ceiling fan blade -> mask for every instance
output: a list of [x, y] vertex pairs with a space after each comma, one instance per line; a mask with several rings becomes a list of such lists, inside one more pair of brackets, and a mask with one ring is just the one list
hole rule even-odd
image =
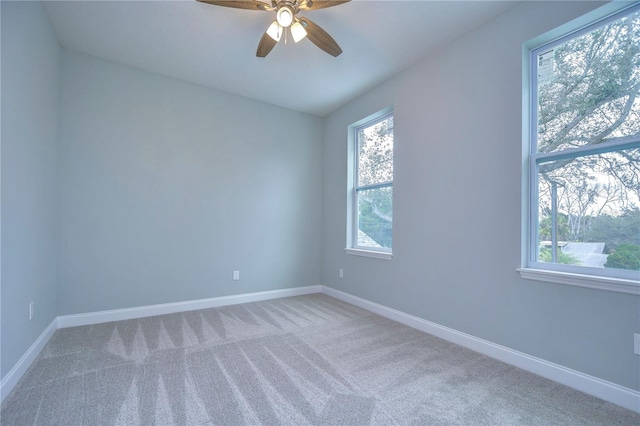
[[301, 10], [313, 10], [325, 8], [339, 5], [351, 1], [349, 0], [303, 0], [298, 8]]
[[272, 38], [265, 32], [262, 37], [258, 45], [256, 53], [256, 57], [266, 57], [278, 42]]
[[304, 26], [307, 32], [307, 38], [319, 48], [333, 56], [336, 57], [343, 52], [335, 40], [323, 29], [305, 17], [300, 17], [299, 20]]
[[250, 0], [196, 0], [199, 2], [205, 3], [213, 5], [222, 6], [241, 9], [254, 10], [271, 10], [273, 9], [270, 3], [266, 1]]

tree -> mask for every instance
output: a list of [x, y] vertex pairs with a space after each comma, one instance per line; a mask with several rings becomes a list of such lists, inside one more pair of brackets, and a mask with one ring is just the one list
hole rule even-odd
[[[555, 50], [555, 65], [554, 80], [539, 87], [538, 151], [549, 152], [612, 141], [612, 139], [638, 134], [640, 130], [640, 104], [636, 102], [640, 86], [640, 13], [635, 13], [567, 42]], [[562, 161], [554, 167], [562, 167]]]
[[[623, 217], [625, 213], [640, 208], [640, 149], [637, 141], [640, 134], [640, 12], [636, 12], [568, 41], [554, 49], [554, 76], [548, 81], [541, 80], [538, 86], [538, 108], [537, 149], [539, 153], [564, 153], [573, 148], [602, 146], [602, 148], [585, 154], [566, 155], [539, 163], [538, 193], [539, 197], [539, 238], [550, 239], [551, 223], [552, 187], [556, 190], [558, 237], [570, 241], [596, 241], [594, 229], [599, 231], [598, 237], [609, 246], [620, 244], [621, 238], [604, 233], [606, 221], [625, 227], [619, 233], [633, 234], [640, 223], [640, 218], [637, 214], [616, 222], [607, 218]], [[618, 142], [633, 143], [622, 149], [607, 148]]]
[[393, 116], [389, 116], [388, 118], [368, 127], [360, 128], [358, 132], [358, 186], [387, 182], [393, 180]]
[[[357, 186], [366, 188], [358, 189], [358, 200], [359, 228], [382, 247], [390, 248], [392, 241], [393, 202], [392, 198], [393, 166], [393, 116], [389, 116], [384, 119], [370, 126], [363, 127], [358, 130], [358, 179]], [[375, 185], [368, 189], [367, 185]]]
[[633, 244], [640, 245], [640, 209], [636, 208], [627, 210], [622, 214], [617, 216], [607, 215], [601, 215], [591, 218], [589, 226], [584, 235], [584, 241], [591, 242], [606, 242], [605, 252], [610, 252], [616, 249], [620, 244]]
[[[569, 241], [570, 231], [568, 219], [568, 215], [564, 214], [559, 214], [557, 218], [557, 241]], [[551, 241], [552, 237], [552, 225], [551, 214], [549, 211], [546, 216], [540, 221], [539, 226], [539, 239], [542, 241]]]
[[[376, 211], [377, 207], [376, 202], [364, 199], [364, 197], [360, 197], [359, 204], [359, 228], [372, 239], [381, 246], [389, 248], [392, 247], [392, 218], [389, 216], [379, 211]], [[389, 191], [389, 199], [391, 195]]]
[[607, 257], [607, 261], [604, 266], [607, 268], [611, 268], [635, 270], [640, 270], [640, 245], [632, 244], [621, 244], [616, 248], [614, 252]]

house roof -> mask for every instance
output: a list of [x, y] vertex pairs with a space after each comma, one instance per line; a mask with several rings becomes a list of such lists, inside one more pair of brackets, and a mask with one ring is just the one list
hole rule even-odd
[[380, 245], [368, 235], [362, 231], [363, 230], [358, 229], [358, 240], [357, 242], [358, 246], [376, 248], [381, 248], [382, 246]]

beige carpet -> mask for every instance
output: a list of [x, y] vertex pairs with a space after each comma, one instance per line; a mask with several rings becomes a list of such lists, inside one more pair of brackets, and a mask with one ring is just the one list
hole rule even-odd
[[640, 415], [389, 320], [324, 295], [318, 294], [59, 330], [1, 407], [1, 425], [135, 425], [139, 424], [214, 425], [262, 424], [278, 425], [640, 425]]

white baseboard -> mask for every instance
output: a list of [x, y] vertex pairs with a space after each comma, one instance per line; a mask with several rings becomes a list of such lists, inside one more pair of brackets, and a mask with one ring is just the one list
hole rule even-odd
[[640, 392], [573, 370], [491, 342], [355, 296], [326, 286], [311, 286], [243, 294], [139, 307], [57, 317], [43, 332], [16, 364], [5, 376], [0, 383], [0, 400], [4, 400], [37, 357], [57, 329], [69, 327], [94, 324], [209, 308], [317, 293], [322, 293], [406, 325], [515, 366], [640, 413]]
[[573, 388], [636, 412], [640, 412], [640, 392], [571, 369], [491, 342], [423, 319], [334, 289], [326, 286], [321, 286], [322, 293], [419, 330], [433, 335], [472, 350]]
[[0, 402], [6, 398], [40, 353], [57, 329], [78, 326], [96, 324], [107, 322], [132, 319], [165, 314], [232, 305], [322, 292], [320, 285], [310, 286], [218, 297], [181, 302], [105, 311], [81, 314], [60, 316], [56, 318], [52, 322], [8, 373], [2, 379], [0, 383]]
[[58, 328], [56, 317], [42, 333], [7, 374], [2, 379], [0, 382], [0, 401], [3, 401], [10, 393], [38, 356], [44, 347]]
[[181, 312], [247, 303], [286, 297], [303, 295], [321, 292], [321, 285], [292, 288], [225, 296], [203, 299], [137, 307], [62, 316], [58, 317], [58, 328], [63, 328], [117, 321]]

